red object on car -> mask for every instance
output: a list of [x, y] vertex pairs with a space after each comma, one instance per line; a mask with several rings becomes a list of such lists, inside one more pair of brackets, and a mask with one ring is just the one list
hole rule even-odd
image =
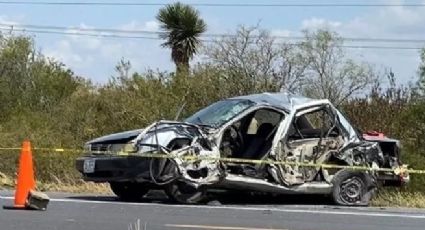
[[363, 136], [366, 140], [371, 139], [381, 139], [385, 138], [385, 137], [384, 133], [376, 131], [367, 131], [367, 132], [363, 134]]

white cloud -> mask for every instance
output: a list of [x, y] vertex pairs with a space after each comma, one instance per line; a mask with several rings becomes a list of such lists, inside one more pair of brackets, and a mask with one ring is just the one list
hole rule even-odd
[[2, 14], [4, 15], [0, 15], [0, 23], [5, 24], [12, 24], [16, 25], [25, 20], [26, 18], [27, 17], [23, 14], [14, 14], [13, 16]]
[[73, 66], [81, 67], [90, 63], [88, 61], [89, 59], [90, 58], [86, 58], [77, 53], [73, 48], [73, 47], [70, 41], [66, 40], [60, 40], [62, 41], [58, 41], [55, 45], [44, 50], [44, 54], [49, 57], [52, 57], [68, 65]]
[[[411, 38], [422, 38], [425, 33], [425, 7], [414, 7], [392, 6], [390, 7], [382, 7], [372, 11], [365, 13], [347, 21], [337, 21], [324, 18], [313, 17], [303, 20], [300, 26], [300, 29], [308, 29], [312, 30], [320, 28], [326, 28], [335, 30], [343, 36], [360, 37], [385, 37], [392, 36], [398, 38], [408, 37]], [[408, 3], [408, 0], [395, 0], [390, 3], [399, 4]], [[387, 0], [381, 2], [384, 3], [388, 3]], [[425, 0], [421, 1], [425, 4]]]
[[[425, 8], [421, 7], [413, 8], [399, 6], [395, 7], [384, 7], [364, 14], [347, 21], [337, 21], [314, 17], [304, 20], [300, 26], [300, 30], [305, 29], [314, 30], [320, 28], [325, 28], [333, 30], [339, 33], [341, 37], [358, 38], [383, 38], [406, 39], [424, 39], [425, 31]], [[376, 49], [368, 49], [347, 49], [348, 55], [360, 61], [366, 61], [374, 64], [380, 72], [384, 72], [384, 69], [393, 69], [400, 82], [406, 82], [416, 75], [417, 68], [419, 63], [419, 54], [414, 50]], [[346, 41], [345, 45], [358, 46], [367, 46], [418, 47], [425, 46], [425, 44], [392, 42], [383, 43], [369, 42], [350, 42]], [[405, 1], [399, 1], [400, 4]]]
[[318, 18], [314, 17], [313, 18], [307, 19], [302, 22], [301, 29], [304, 30], [314, 30], [322, 28], [331, 29], [333, 29], [334, 30], [339, 28], [342, 24], [341, 22], [328, 20], [322, 18]]
[[9, 18], [8, 16], [4, 15], [0, 15], [0, 23], [3, 24], [14, 25], [18, 24], [17, 21], [14, 20]]
[[[157, 40], [114, 38], [110, 38], [91, 36], [81, 36], [80, 33], [95, 35], [103, 35], [114, 34], [110, 32], [86, 31], [81, 31], [81, 29], [91, 29], [96, 28], [81, 22], [81, 25], [69, 27], [67, 31], [71, 35], [66, 35], [60, 40], [44, 46], [43, 53], [62, 62], [79, 74], [92, 79], [97, 82], [106, 82], [109, 76], [113, 74], [113, 69], [120, 59], [124, 58], [130, 61], [135, 71], [143, 71], [148, 68], [170, 69], [172, 66], [169, 56], [169, 51], [165, 49], [160, 48], [161, 41]], [[149, 21], [142, 23], [135, 21], [114, 28], [122, 30], [132, 30], [157, 31], [159, 27], [157, 21]], [[138, 34], [133, 36], [140, 36]]]
[[[347, 23], [342, 33], [344, 36], [348, 35], [360, 37], [408, 39], [416, 39], [423, 40], [425, 33], [425, 7], [419, 7], [413, 8], [411, 7], [388, 7], [378, 10], [375, 14], [371, 14], [359, 17]], [[412, 79], [416, 76], [419, 62], [419, 51], [411, 50], [384, 50], [378, 51], [366, 50], [362, 53], [367, 59], [376, 63], [381, 64], [394, 71], [401, 82], [405, 82]], [[388, 46], [415, 47], [425, 47], [425, 43], [375, 43], [375, 45]], [[399, 0], [399, 3], [407, 3], [407, 1]]]
[[24, 16], [13, 17], [13, 18], [6, 15], [0, 15], [0, 24], [2, 24], [0, 27], [0, 34], [3, 33], [7, 33], [13, 31], [13, 26], [6, 26], [9, 25], [19, 25], [21, 20], [23, 20]]
[[[89, 31], [85, 31], [85, 30], [90, 29], [94, 29], [94, 27], [87, 25], [83, 23], [78, 26], [74, 27], [70, 27], [66, 32], [71, 34], [67, 36], [73, 43], [78, 43], [85, 48], [89, 50], [93, 50], [97, 49], [101, 46], [101, 42], [102, 43], [100, 38], [94, 36], [95, 35], [109, 34], [104, 32]], [[93, 36], [82, 36], [78, 34], [80, 33], [88, 34], [93, 35]], [[74, 34], [76, 35], [71, 35]]]
[[159, 29], [159, 25], [157, 21], [149, 21], [145, 23], [145, 26], [146, 30], [153, 31], [155, 31]]
[[159, 23], [157, 22], [158, 21], [152, 20], [142, 23], [134, 20], [129, 23], [121, 26], [120, 25], [120, 29], [127, 30], [131, 30], [150, 31], [158, 31], [159, 29]]
[[379, 10], [373, 14], [365, 15], [354, 19], [348, 22], [344, 26], [344, 33], [352, 33], [356, 32], [364, 35], [368, 35], [385, 37], [390, 35], [396, 37], [421, 37], [425, 32], [425, 8], [421, 7], [415, 8], [409, 8], [399, 6], [395, 7], [386, 7]]
[[292, 33], [294, 33], [289, 30], [275, 29], [276, 30], [272, 30], [271, 33], [272, 36], [285, 37], [291, 36]]

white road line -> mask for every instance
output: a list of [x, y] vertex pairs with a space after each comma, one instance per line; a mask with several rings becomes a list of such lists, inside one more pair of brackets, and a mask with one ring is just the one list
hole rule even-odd
[[183, 225], [169, 224], [164, 225], [167, 227], [176, 228], [181, 228], [186, 229], [190, 228], [201, 229], [222, 230], [287, 230], [289, 229], [285, 229], [263, 228], [245, 227], [237, 227], [223, 226], [205, 225]]
[[[299, 209], [281, 209], [275, 208], [245, 207], [223, 206], [216, 206], [194, 205], [172, 205], [153, 203], [133, 203], [129, 202], [107, 201], [83, 200], [68, 198], [53, 198], [49, 201], [58, 202], [78, 203], [99, 204], [108, 204], [142, 206], [160, 206], [170, 208], [185, 208], [208, 209], [221, 209], [234, 210], [257, 211], [267, 211], [287, 213], [305, 213], [312, 214], [335, 215], [346, 215], [357, 216], [380, 217], [391, 217], [421, 219], [425, 219], [425, 214], [412, 214], [404, 213], [373, 212], [365, 211], [361, 210], [357, 212], [349, 211], [339, 211], [321, 210]], [[11, 200], [15, 197], [7, 196], [9, 197], [0, 196], [0, 199]]]

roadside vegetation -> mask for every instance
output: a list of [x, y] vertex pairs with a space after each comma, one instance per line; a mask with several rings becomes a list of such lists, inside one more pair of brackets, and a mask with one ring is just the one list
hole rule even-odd
[[[98, 85], [87, 79], [91, 76], [80, 77], [64, 64], [45, 56], [39, 52], [31, 37], [23, 35], [0, 34], [0, 147], [19, 147], [23, 139], [31, 139], [33, 146], [75, 149], [80, 149], [85, 141], [109, 133], [144, 127], [157, 119], [174, 119], [178, 111], [183, 108], [180, 118], [184, 118], [200, 108], [218, 100], [232, 96], [270, 91], [274, 92], [284, 90], [316, 98], [330, 98], [362, 131], [373, 130], [384, 132], [388, 136], [401, 139], [403, 147], [402, 160], [413, 168], [424, 169], [425, 155], [425, 49], [419, 54], [422, 61], [416, 80], [406, 85], [397, 84], [398, 77], [389, 69], [380, 73], [369, 63], [348, 58], [347, 52], [342, 46], [344, 42], [338, 34], [327, 30], [305, 31], [303, 40], [296, 45], [274, 40], [270, 32], [259, 27], [238, 27], [232, 36], [224, 36], [209, 44], [202, 44], [199, 35], [206, 31], [206, 26], [196, 11], [181, 5], [163, 9], [158, 16], [164, 30], [164, 47], [171, 48], [171, 58], [176, 64], [176, 72], [158, 71], [134, 72], [129, 61], [123, 59], [118, 61], [114, 74], [106, 84]], [[83, 183], [74, 167], [74, 159], [80, 155], [80, 151], [52, 152], [39, 150], [34, 152], [37, 178], [42, 189], [57, 190], [108, 192], [105, 186]], [[412, 175], [412, 180], [408, 187], [398, 191], [381, 191], [374, 201], [375, 205], [394, 206], [425, 207], [424, 191], [425, 187], [425, 175]], [[13, 185], [19, 151], [0, 150], [0, 187]], [[170, 19], [176, 10], [186, 11], [187, 33], [174, 33], [183, 30]], [[201, 54], [206, 59], [190, 66], [189, 62], [195, 54]]]
[[414, 192], [412, 191], [404, 191], [386, 190], [382, 190], [375, 196], [371, 203], [372, 206], [385, 207], [396, 207], [419, 208], [425, 208], [425, 196], [423, 192], [419, 191]]

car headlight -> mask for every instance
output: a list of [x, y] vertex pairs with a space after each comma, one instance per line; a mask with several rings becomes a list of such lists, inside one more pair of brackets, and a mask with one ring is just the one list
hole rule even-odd
[[128, 143], [124, 145], [123, 150], [126, 152], [131, 153], [135, 153], [139, 150], [138, 149], [135, 145], [131, 143]]
[[130, 143], [126, 143], [128, 144], [123, 144], [113, 145], [113, 151], [118, 153], [118, 155], [129, 155], [134, 153], [137, 152], [137, 147]]

